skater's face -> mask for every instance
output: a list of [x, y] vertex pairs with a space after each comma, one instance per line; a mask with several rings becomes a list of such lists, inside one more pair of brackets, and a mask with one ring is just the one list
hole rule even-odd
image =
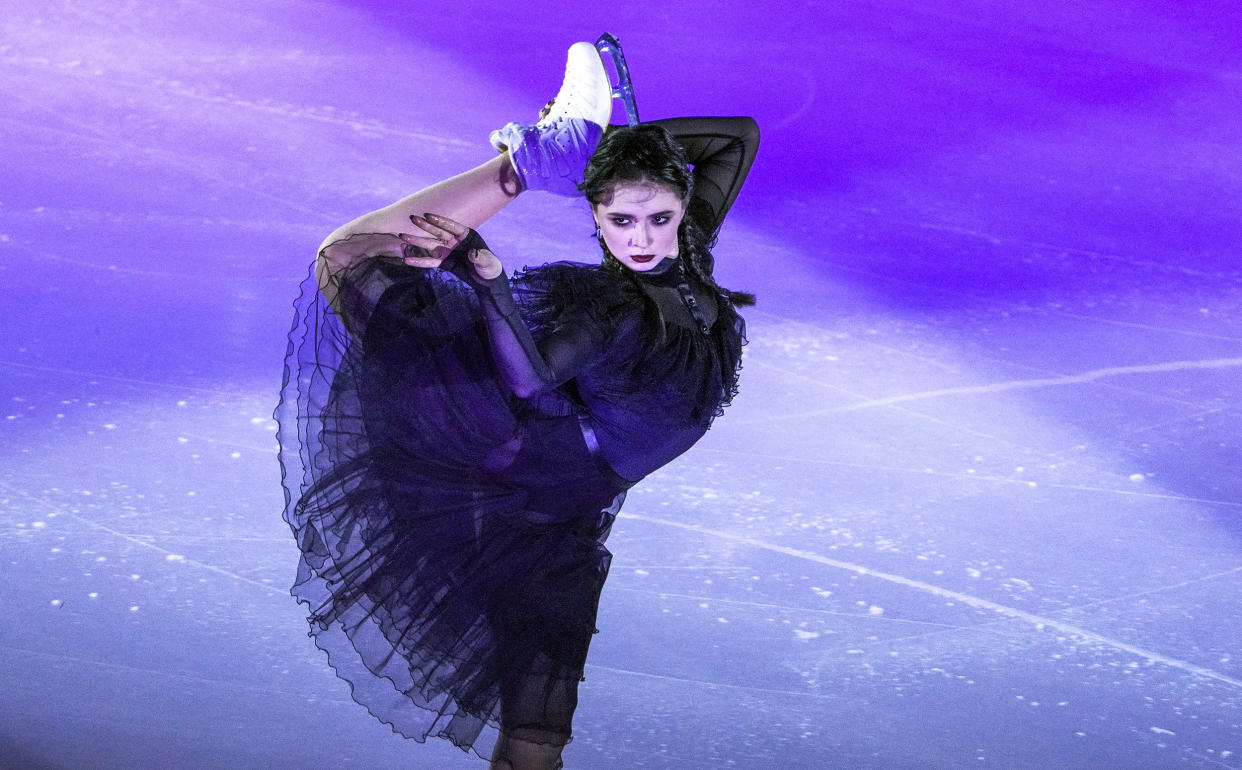
[[680, 197], [670, 188], [652, 183], [619, 183], [614, 187], [612, 197], [595, 205], [594, 214], [602, 237], [610, 252], [629, 269], [639, 272], [645, 272], [657, 266], [664, 257], [678, 257], [678, 231], [684, 215], [684, 206]]

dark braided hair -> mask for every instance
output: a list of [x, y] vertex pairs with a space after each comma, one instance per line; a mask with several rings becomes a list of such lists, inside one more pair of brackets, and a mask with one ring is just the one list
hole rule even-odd
[[[617, 185], [625, 183], [651, 183], [671, 189], [681, 200], [684, 208], [689, 205], [693, 191], [693, 179], [684, 149], [666, 129], [654, 124], [640, 124], [633, 126], [614, 126], [608, 129], [586, 168], [584, 181], [579, 187], [593, 206], [611, 199]], [[711, 251], [716, 239], [702, 230], [687, 211], [678, 230], [679, 254], [687, 271], [708, 288], [735, 306], [755, 305], [755, 296], [749, 293], [732, 291], [721, 287], [714, 279], [714, 260]], [[637, 283], [637, 275], [626, 268], [611, 254], [601, 235], [599, 241], [604, 253], [604, 265], [610, 269], [621, 270]]]

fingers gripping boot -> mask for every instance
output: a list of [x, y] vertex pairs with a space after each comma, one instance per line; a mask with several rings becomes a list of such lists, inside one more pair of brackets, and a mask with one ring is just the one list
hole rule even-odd
[[612, 92], [610, 81], [596, 48], [590, 43], [581, 42], [570, 47], [563, 83], [547, 114], [532, 127], [513, 122], [491, 134], [491, 143], [499, 150], [506, 150], [525, 190], [541, 190], [569, 196], [577, 195], [585, 166], [595, 149], [611, 116]]

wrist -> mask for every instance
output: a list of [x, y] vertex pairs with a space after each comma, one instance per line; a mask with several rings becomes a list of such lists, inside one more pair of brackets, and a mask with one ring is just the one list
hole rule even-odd
[[476, 294], [484, 311], [484, 320], [489, 323], [496, 322], [507, 323], [517, 312], [517, 306], [503, 274], [498, 278], [492, 280], [498, 283], [504, 281], [504, 287], [497, 286], [495, 291], [476, 288]]

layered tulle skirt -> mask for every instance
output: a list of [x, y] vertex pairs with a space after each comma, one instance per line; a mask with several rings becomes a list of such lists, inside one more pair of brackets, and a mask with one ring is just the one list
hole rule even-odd
[[491, 358], [476, 300], [470, 291], [448, 275], [377, 261], [338, 286], [335, 312], [326, 304], [313, 274], [303, 285], [286, 357], [285, 380], [277, 413], [288, 522], [302, 552], [292, 593], [309, 609], [310, 633], [359, 703], [399, 733], [419, 740], [438, 735], [486, 756], [499, 727], [520, 740], [565, 744], [610, 556], [603, 543], [624, 494], [602, 473], [588, 451], [572, 408], [539, 408], [507, 394]]

